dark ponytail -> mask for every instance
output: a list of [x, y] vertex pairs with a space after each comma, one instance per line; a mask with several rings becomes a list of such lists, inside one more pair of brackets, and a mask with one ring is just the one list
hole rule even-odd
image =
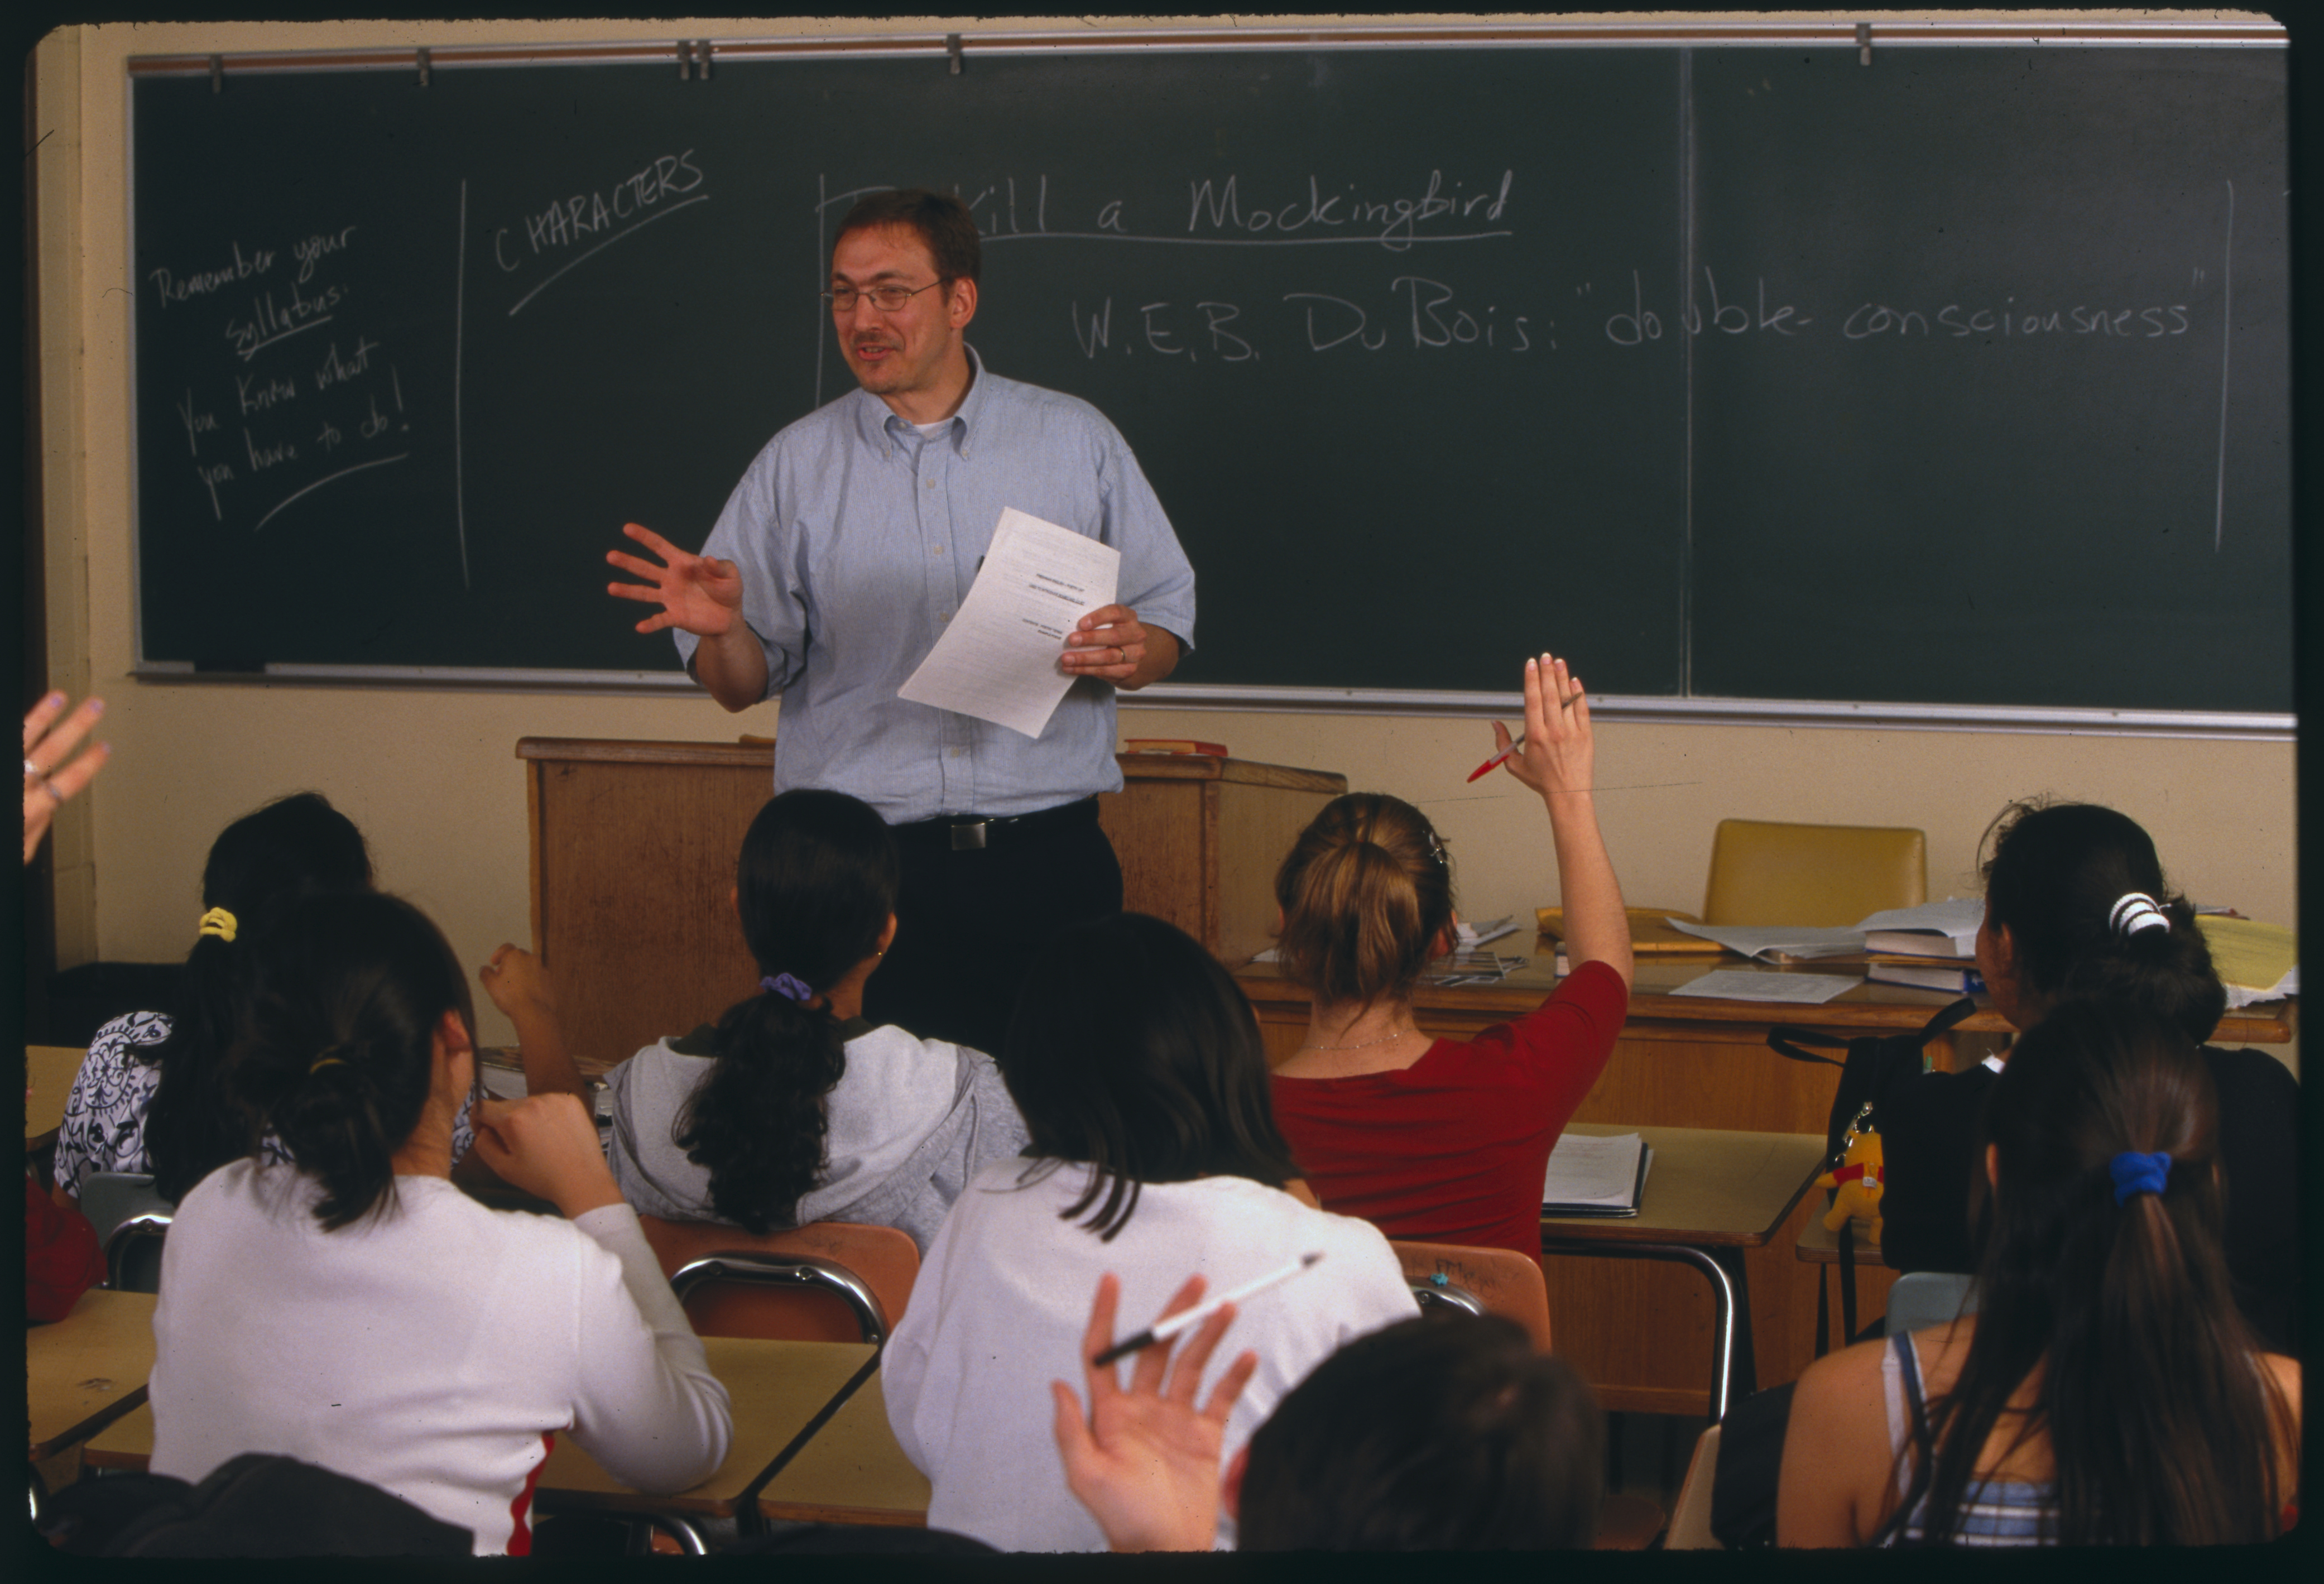
[[358, 829], [319, 794], [306, 792], [279, 799], [232, 823], [217, 836], [208, 854], [202, 882], [203, 925], [179, 978], [168, 1036], [137, 1054], [161, 1071], [145, 1121], [144, 1137], [161, 1195], [174, 1202], [209, 1171], [254, 1149], [261, 1132], [235, 1102], [223, 1065], [249, 985], [251, 944], [281, 912], [302, 898], [330, 891], [368, 889], [373, 879], [369, 854]]
[[[1982, 865], [1989, 924], [2010, 929], [2019, 975], [2040, 1006], [2072, 996], [2135, 1005], [2183, 1031], [2197, 1045], [2209, 1039], [2225, 1011], [2226, 997], [2190, 903], [2169, 889], [2152, 840], [2137, 824], [2116, 811], [2093, 805], [2018, 802], [2004, 809], [1986, 833], [1992, 852]], [[2165, 923], [2160, 926], [2135, 904], [2122, 907], [2124, 898], [2146, 898]]]
[[375, 892], [311, 898], [290, 909], [257, 944], [255, 983], [246, 1020], [229, 1066], [241, 1101], [262, 1126], [272, 1128], [300, 1169], [325, 1189], [315, 1213], [326, 1229], [336, 1229], [383, 1209], [393, 1196], [393, 1156], [418, 1127], [429, 1101], [434, 1073], [434, 1039], [446, 1011], [456, 1011], [473, 1034], [473, 1012], [462, 969], [437, 926], [408, 902]]
[[1382, 997], [1405, 997], [1427, 964], [1453, 911], [1452, 886], [1443, 843], [1424, 814], [1401, 799], [1379, 794], [1349, 794], [1333, 800], [1311, 822], [1278, 868], [1274, 889], [1284, 916], [1277, 951], [1286, 976], [1327, 1005], [1373, 1002]]
[[728, 1009], [715, 1028], [715, 1064], [676, 1118], [672, 1137], [692, 1162], [709, 1169], [712, 1206], [718, 1217], [756, 1233], [795, 1223], [798, 1199], [814, 1187], [825, 1163], [825, 1097], [844, 1073], [844, 1040], [826, 998], [833, 986], [877, 952], [895, 904], [901, 865], [893, 835], [876, 811], [854, 797], [833, 791], [797, 788], [770, 799], [752, 823], [738, 861], [736, 890], [742, 931], [761, 972], [773, 986]]
[[[2035, 1382], [2019, 1437], [2047, 1436], [2055, 1466], [2055, 1543], [2203, 1545], [2274, 1538], [2283, 1507], [2278, 1450], [2297, 1445], [2292, 1414], [2234, 1301], [2220, 1245], [2225, 1197], [2218, 1163], [2218, 1104], [2208, 1066], [2181, 1032], [2135, 1008], [2077, 999], [2061, 1004], [2019, 1041], [1988, 1099], [1987, 1128], [1997, 1156], [1993, 1229], [1979, 1273], [1979, 1307], [1968, 1354], [1952, 1390], [1929, 1406], [1933, 1458], [1920, 1460], [1890, 1530], [1899, 1529], [1925, 1494], [1928, 1539], [1957, 1535], [1984, 1448], [2023, 1384]], [[2117, 1156], [2168, 1155], [2161, 1179], [2125, 1168], [2126, 1188], [2115, 1177]]]

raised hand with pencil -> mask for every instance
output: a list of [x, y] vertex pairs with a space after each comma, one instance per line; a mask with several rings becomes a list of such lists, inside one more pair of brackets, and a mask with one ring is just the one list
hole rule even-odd
[[1571, 962], [1604, 961], [1628, 984], [1635, 975], [1628, 926], [1618, 884], [1599, 826], [1594, 804], [1594, 742], [1586, 689], [1564, 660], [1545, 653], [1524, 663], [1525, 731], [1514, 741], [1502, 723], [1493, 722], [1497, 754], [1479, 772], [1499, 764], [1542, 797], [1551, 822], [1566, 923], [1566, 944]]

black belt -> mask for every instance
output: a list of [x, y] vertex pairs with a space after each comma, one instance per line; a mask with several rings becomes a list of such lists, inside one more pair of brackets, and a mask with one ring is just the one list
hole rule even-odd
[[975, 851], [1012, 844], [1024, 840], [1050, 836], [1072, 826], [1098, 823], [1098, 800], [1093, 796], [1060, 806], [1014, 816], [986, 816], [973, 815], [948, 815], [893, 827], [899, 845], [922, 850]]

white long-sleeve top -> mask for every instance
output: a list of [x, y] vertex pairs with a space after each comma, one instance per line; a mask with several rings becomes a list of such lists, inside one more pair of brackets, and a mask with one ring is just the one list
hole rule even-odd
[[[988, 1165], [958, 1199], [925, 1258], [910, 1306], [882, 1354], [881, 1384], [891, 1428], [907, 1457], [932, 1481], [928, 1526], [970, 1535], [1008, 1551], [1105, 1551], [1103, 1531], [1067, 1488], [1054, 1437], [1049, 1381], [1062, 1378], [1084, 1389], [1080, 1348], [1099, 1276], [1111, 1271], [1121, 1280], [1116, 1333], [1125, 1337], [1150, 1324], [1189, 1275], [1204, 1274], [1211, 1294], [1227, 1291], [1317, 1249], [1323, 1262], [1245, 1302], [1206, 1370], [1200, 1402], [1219, 1373], [1246, 1348], [1257, 1350], [1260, 1365], [1227, 1423], [1222, 1469], [1285, 1395], [1346, 1340], [1415, 1315], [1418, 1309], [1388, 1240], [1370, 1223], [1311, 1209], [1287, 1194], [1240, 1176], [1144, 1186], [1130, 1220], [1109, 1243], [1080, 1223], [1058, 1219], [1086, 1183], [1087, 1166], [1019, 1160]], [[1058, 1168], [1019, 1187], [1020, 1179], [1046, 1165]], [[1231, 1544], [1232, 1524], [1222, 1517], [1219, 1543]]]
[[554, 1432], [567, 1431], [614, 1477], [639, 1489], [672, 1492], [700, 1482], [723, 1461], [733, 1430], [730, 1404], [627, 1205], [605, 1206], [573, 1220], [484, 1208], [441, 1177], [398, 1176], [393, 1202], [379, 1215], [327, 1233], [312, 1214], [320, 1186], [295, 1168], [244, 1159], [206, 1176], [180, 1202], [165, 1245], [150, 1392], [155, 1427], [152, 1471], [196, 1482], [242, 1451], [282, 1453], [364, 1480], [473, 1533], [477, 1555], [529, 1546], [531, 1489]]

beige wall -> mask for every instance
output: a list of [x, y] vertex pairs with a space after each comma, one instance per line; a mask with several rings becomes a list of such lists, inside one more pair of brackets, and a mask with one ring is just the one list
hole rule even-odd
[[[512, 744], [525, 734], [713, 740], [775, 729], [772, 705], [731, 718], [705, 699], [133, 681], [132, 587], [123, 62], [129, 54], [564, 38], [770, 36], [811, 24], [725, 21], [716, 23], [107, 26], [52, 34], [37, 54], [41, 343], [52, 676], [77, 694], [92, 686], [107, 699], [115, 763], [59, 825], [60, 942], [65, 960], [175, 960], [191, 940], [202, 855], [223, 823], [280, 792], [314, 787], [348, 812], [372, 839], [382, 882], [427, 907], [470, 962], [529, 931], [524, 780]], [[2198, 898], [2287, 924], [2295, 918], [2293, 751], [2290, 744], [2089, 736], [1609, 723], [1600, 732], [1601, 816], [1628, 897], [1637, 903], [1699, 907], [1713, 824], [1725, 815], [1919, 825], [1929, 833], [1932, 894], [1969, 892], [1978, 833], [2006, 799], [2039, 791], [2120, 806], [2152, 830], [2179, 884]], [[1490, 749], [1488, 728], [1473, 720], [1139, 708], [1123, 712], [1124, 734], [1212, 737], [1246, 758], [1333, 770], [1427, 807], [1453, 846], [1467, 913], [1489, 917], [1555, 901], [1556, 881], [1538, 808], [1506, 777], [1465, 786], [1461, 778]], [[1556, 633], [1512, 631], [1512, 668], [1526, 645], [1554, 644]], [[508, 1043], [513, 1035], [488, 1005], [482, 1008], [487, 1042]]]

